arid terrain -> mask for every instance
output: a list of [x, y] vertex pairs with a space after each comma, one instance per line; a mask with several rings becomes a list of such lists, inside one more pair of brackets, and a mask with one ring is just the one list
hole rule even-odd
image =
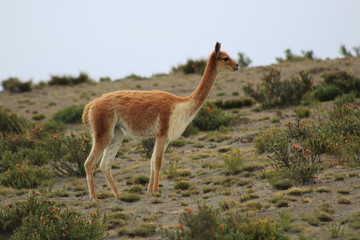
[[[259, 154], [254, 147], [254, 138], [262, 132], [275, 127], [284, 127], [288, 121], [298, 121], [293, 106], [258, 111], [260, 105], [255, 103], [251, 106], [237, 109], [225, 110], [227, 114], [234, 115], [236, 119], [231, 126], [217, 131], [200, 132], [187, 138], [183, 137], [165, 155], [160, 178], [160, 195], [147, 195], [145, 184], [140, 194], [140, 200], [130, 203], [114, 198], [103, 174], [99, 170], [95, 177], [96, 190], [102, 199], [98, 205], [89, 199], [85, 177], [57, 176], [55, 184], [48, 194], [54, 199], [64, 202], [68, 206], [86, 212], [96, 210], [97, 206], [109, 215], [116, 210], [124, 213], [123, 222], [115, 224], [108, 230], [110, 239], [129, 239], [129, 235], [118, 232], [130, 231], [144, 222], [150, 222], [156, 225], [156, 233], [139, 239], [161, 239], [161, 229], [165, 227], [177, 226], [180, 214], [188, 207], [196, 211], [198, 202], [217, 208], [225, 202], [234, 202], [243, 208], [249, 214], [261, 218], [270, 216], [275, 219], [279, 219], [279, 211], [288, 211], [292, 219], [290, 229], [285, 233], [293, 239], [331, 239], [330, 222], [336, 224], [355, 215], [360, 216], [360, 166], [354, 167], [334, 164], [334, 156], [325, 154], [321, 157], [326, 166], [320, 170], [314, 183], [294, 187], [287, 190], [276, 190], [266, 178], [260, 177], [264, 171], [271, 169], [266, 153]], [[0, 105], [34, 122], [33, 116], [42, 114], [46, 117], [39, 124], [48, 120], [58, 111], [74, 104], [85, 104], [95, 98], [112, 91], [128, 89], [137, 90], [164, 90], [180, 96], [185, 96], [191, 93], [200, 81], [201, 76], [195, 74], [187, 75], [178, 73], [158, 75], [143, 79], [132, 78], [93, 84], [83, 84], [71, 86], [46, 86], [27, 93], [18, 93], [0, 92]], [[220, 74], [208, 98], [209, 101], [246, 97], [241, 87], [246, 83], [251, 82], [258, 83], [263, 75], [273, 67], [280, 69], [282, 78], [290, 77], [302, 70], [310, 73], [316, 85], [323, 80], [321, 75], [327, 72], [338, 71], [349, 72], [360, 78], [360, 57], [354, 58], [327, 60], [308, 60], [296, 62], [285, 62], [272, 66], [245, 68], [233, 73]], [[118, 188], [123, 192], [127, 192], [132, 181], [139, 176], [149, 176], [150, 161], [145, 156], [139, 139], [127, 137], [120, 149], [114, 162], [112, 171]], [[239, 149], [244, 160], [243, 170], [234, 176], [225, 174], [222, 156], [230, 149]], [[0, 185], [0, 205], [4, 206], [8, 203], [27, 198], [28, 190], [16, 190]], [[330, 204], [334, 211], [329, 222], [320, 222], [313, 225], [310, 219], [319, 213], [318, 208], [325, 203]], [[324, 102], [307, 106], [311, 110], [310, 119], [318, 118], [333, 102]], [[360, 239], [360, 228], [355, 229], [345, 224], [344, 236], [336, 239]], [[173, 185], [180, 180], [187, 180], [191, 185], [191, 191], [176, 190]], [[84, 133], [88, 130], [80, 124], [68, 124], [66, 132]], [[174, 179], [169, 177], [172, 167], [182, 174]], [[287, 203], [282, 206], [277, 204], [276, 197], [286, 199]], [[337, 201], [344, 197], [350, 200], [350, 204], [342, 204]], [[248, 195], [254, 196], [247, 201], [243, 200]], [[356, 103], [360, 104], [360, 99], [356, 99]]]

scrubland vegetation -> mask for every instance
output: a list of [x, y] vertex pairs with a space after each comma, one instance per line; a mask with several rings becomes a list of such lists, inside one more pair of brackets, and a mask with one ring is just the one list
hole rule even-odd
[[171, 143], [166, 151], [160, 179], [160, 194], [146, 195], [149, 161], [154, 144], [153, 139], [138, 140], [126, 137], [118, 152], [112, 170], [122, 194], [118, 199], [114, 198], [102, 174], [95, 174], [96, 186], [100, 203], [92, 203], [88, 197], [83, 166], [92, 144], [90, 135], [80, 122], [84, 104], [103, 93], [118, 89], [160, 89], [184, 96], [195, 89], [207, 61], [190, 60], [185, 64], [173, 68], [171, 75], [157, 75], [150, 78], [143, 78], [133, 74], [119, 81], [103, 78], [99, 84], [83, 73], [76, 77], [52, 76], [50, 81], [34, 87], [30, 81], [24, 83], [14, 77], [2, 82], [6, 91], [1, 93], [0, 130], [0, 237], [7, 239], [123, 239], [131, 238], [198, 239], [357, 239], [360, 228], [360, 172], [360, 71], [360, 59], [343, 48], [345, 59], [321, 60], [315, 58], [312, 51], [303, 51], [303, 56], [294, 55], [290, 50], [285, 51], [286, 58], [274, 66], [246, 68], [252, 61], [242, 53], [238, 61], [247, 61], [240, 72], [221, 75], [214, 86], [211, 95], [181, 138]]

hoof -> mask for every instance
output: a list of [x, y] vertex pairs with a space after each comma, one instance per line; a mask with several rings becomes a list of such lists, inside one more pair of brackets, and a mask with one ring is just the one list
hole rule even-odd
[[100, 201], [96, 196], [90, 196], [90, 199], [97, 202], [101, 202]]

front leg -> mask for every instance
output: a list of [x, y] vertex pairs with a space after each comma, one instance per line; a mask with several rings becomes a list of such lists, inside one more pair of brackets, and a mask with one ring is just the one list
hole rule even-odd
[[156, 140], [153, 153], [151, 159], [151, 170], [148, 188], [148, 192], [150, 193], [154, 192], [157, 193], [159, 192], [158, 187], [160, 170], [161, 166], [162, 160], [167, 143], [167, 137], [165, 136], [157, 136]]
[[148, 190], [147, 188], [148, 193], [152, 193], [153, 189], [154, 177], [154, 172], [153, 165], [154, 165], [152, 160], [151, 158], [150, 171], [150, 175], [149, 179]]

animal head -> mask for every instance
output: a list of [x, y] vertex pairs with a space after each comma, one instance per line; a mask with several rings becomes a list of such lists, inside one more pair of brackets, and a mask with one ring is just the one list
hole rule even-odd
[[214, 56], [215, 56], [217, 66], [217, 70], [220, 71], [237, 71], [239, 67], [237, 63], [233, 60], [230, 57], [226, 52], [220, 51], [221, 45], [221, 43], [217, 42], [215, 46]]

